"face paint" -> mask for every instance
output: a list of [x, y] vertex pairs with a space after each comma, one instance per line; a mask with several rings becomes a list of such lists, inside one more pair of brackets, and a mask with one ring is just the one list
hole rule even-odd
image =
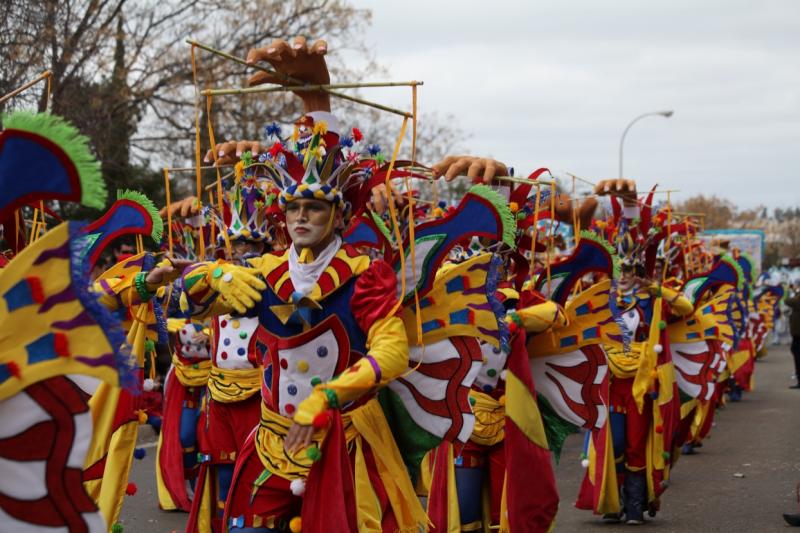
[[289, 234], [297, 249], [308, 248], [313, 248], [325, 240], [332, 230], [333, 226], [331, 220], [334, 215], [332, 205], [325, 201], [310, 199], [297, 199], [286, 205], [286, 221]]

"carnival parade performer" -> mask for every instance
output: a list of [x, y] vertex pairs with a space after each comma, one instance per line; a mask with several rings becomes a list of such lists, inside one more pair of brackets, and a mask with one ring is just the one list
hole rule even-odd
[[[207, 375], [207, 392], [199, 418], [195, 419], [199, 449], [194, 455], [201, 463], [187, 531], [223, 530], [222, 518], [236, 459], [252, 429], [258, 424], [263, 353], [259, 349], [256, 339], [258, 321], [257, 317], [235, 316], [225, 313], [211, 317], [211, 360]], [[248, 259], [260, 256], [269, 249], [269, 232], [267, 211], [270, 201], [266, 183], [245, 175], [240, 164], [223, 197], [223, 212], [213, 217], [213, 211], [207, 215], [218, 228], [217, 249], [223, 251], [229, 249], [234, 263], [244, 265]], [[186, 285], [179, 284], [181, 291], [186, 290]]]

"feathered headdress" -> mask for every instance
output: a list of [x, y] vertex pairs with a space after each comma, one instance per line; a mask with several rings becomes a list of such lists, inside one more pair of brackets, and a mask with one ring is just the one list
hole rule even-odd
[[352, 136], [330, 135], [326, 121], [312, 121], [295, 128], [294, 136], [286, 140], [280, 139], [280, 129], [273, 126], [267, 127], [267, 132], [275, 141], [269, 150], [253, 161], [245, 162], [243, 169], [262, 179], [270, 180], [275, 192], [281, 209], [294, 200], [301, 198], [315, 199], [327, 201], [343, 211], [347, 220], [354, 211], [351, 199], [363, 196], [357, 193], [384, 162], [378, 145], [365, 146], [361, 132], [353, 127]]
[[[236, 166], [234, 179], [228, 183], [227, 191], [223, 196], [223, 205], [222, 222], [225, 227], [219, 229], [226, 232], [228, 239], [232, 241], [243, 240], [255, 242], [263, 241], [269, 238], [269, 228], [270, 216], [276, 201], [278, 192], [273, 186], [271, 181], [258, 177], [252, 158], [248, 151]], [[224, 237], [221, 232], [218, 237], [218, 245], [224, 243]]]

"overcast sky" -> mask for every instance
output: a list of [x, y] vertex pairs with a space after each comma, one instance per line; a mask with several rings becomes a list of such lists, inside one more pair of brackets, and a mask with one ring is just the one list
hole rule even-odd
[[[625, 143], [624, 174], [642, 184], [681, 189], [675, 201], [698, 193], [723, 195], [744, 209], [763, 204], [771, 207], [800, 206], [800, 1], [528, 1], [354, 0], [355, 5], [373, 10], [373, 23], [364, 38], [393, 80], [424, 80], [419, 96], [421, 115], [434, 110], [455, 115], [460, 128], [471, 137], [465, 143], [472, 154], [490, 156], [510, 164], [522, 176], [541, 166], [594, 179], [617, 176], [620, 135], [629, 121], [644, 112], [675, 109], [673, 118], [648, 117], [631, 128]], [[409, 91], [379, 89], [363, 93], [370, 98], [409, 109]]]

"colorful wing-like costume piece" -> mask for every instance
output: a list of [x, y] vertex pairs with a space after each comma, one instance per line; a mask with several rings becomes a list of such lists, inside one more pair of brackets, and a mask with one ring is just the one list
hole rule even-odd
[[392, 253], [391, 236], [383, 221], [376, 215], [370, 212], [365, 212], [351, 220], [347, 228], [342, 235], [343, 241], [357, 248], [364, 247], [368, 247], [379, 251], [385, 257], [391, 257]]
[[611, 284], [610, 279], [588, 288], [568, 303], [565, 309], [568, 324], [529, 338], [527, 346], [537, 390], [545, 398], [555, 414], [577, 427], [600, 428], [605, 424], [607, 416], [607, 398], [608, 368], [602, 344], [621, 344], [622, 335], [618, 325], [615, 321], [608, 303]]
[[[135, 377], [119, 321], [98, 302], [97, 295], [91, 292], [86, 253], [86, 240], [80, 239], [85, 225], [67, 221], [35, 240], [0, 271], [0, 415], [17, 420], [0, 435], [0, 455], [4, 464], [0, 485], [0, 503], [5, 527], [16, 531], [37, 530], [104, 531], [108, 529], [82, 484], [82, 462], [94, 429], [85, 391], [99, 381], [115, 388], [132, 383]], [[105, 205], [105, 189], [100, 177], [99, 166], [88, 150], [87, 139], [57, 116], [20, 113], [5, 118], [6, 130], [0, 133], [0, 220], [8, 220], [16, 208], [35, 202], [52, 199], [77, 201], [96, 208]], [[79, 384], [88, 377], [93, 384]]]
[[144, 195], [135, 191], [126, 191], [118, 190], [117, 195], [117, 200], [101, 218], [87, 225], [82, 231], [85, 235], [87, 260], [91, 266], [95, 264], [103, 251], [113, 240], [122, 235], [138, 234], [143, 235], [149, 235], [156, 243], [160, 242], [163, 232], [163, 223], [153, 203]]
[[723, 256], [718, 262], [714, 264], [710, 270], [706, 272], [693, 277], [686, 281], [681, 289], [682, 294], [696, 305], [703, 300], [703, 297], [709, 292], [722, 285], [728, 285], [732, 284], [738, 289], [742, 289], [743, 277], [743, 273], [741, 268], [737, 262], [729, 256]]
[[580, 235], [580, 241], [568, 258], [550, 265], [550, 280], [548, 281], [546, 276], [539, 276], [535, 285], [536, 290], [550, 299], [562, 305], [566, 305], [567, 300], [576, 286], [586, 274], [598, 272], [607, 274], [616, 278], [619, 267], [616, 263], [613, 249], [605, 240], [588, 231], [582, 231]]
[[[408, 373], [381, 391], [381, 401], [407, 463], [412, 471], [416, 470], [424, 454], [444, 440], [464, 444], [473, 430], [474, 420], [469, 401], [469, 391], [480, 369], [483, 358], [478, 339], [497, 345], [507, 341], [508, 331], [503, 319], [505, 312], [495, 297], [500, 261], [489, 254], [482, 254], [456, 266], [440, 268], [452, 248], [460, 241], [478, 236], [500, 241], [513, 237], [513, 217], [498, 195], [486, 187], [476, 186], [466, 195], [459, 207], [446, 217], [420, 225], [415, 231], [415, 253], [406, 260], [406, 288], [401, 316], [405, 324], [410, 346]], [[400, 272], [400, 259], [396, 254], [394, 267]]]
[[79, 223], [65, 222], [30, 245], [0, 272], [0, 388], [0, 399], [8, 398], [33, 383], [59, 375], [79, 374], [91, 376], [116, 386], [125, 383], [130, 374], [128, 354], [124, 350], [125, 339], [117, 320], [97, 302], [96, 296], [90, 292], [88, 273], [83, 268], [82, 253], [77, 237], [82, 229]]
[[105, 202], [106, 192], [100, 173], [100, 166], [88, 150], [88, 138], [79, 134], [76, 129], [58, 117], [53, 115], [18, 112], [4, 118], [4, 129], [0, 134], [0, 188], [3, 192], [0, 202], [0, 220], [6, 220], [13, 211], [27, 204], [41, 200], [53, 200], [78, 202], [89, 207], [102, 208]]
[[566, 436], [581, 427], [589, 429], [587, 440], [587, 454], [589, 465], [576, 506], [600, 512], [615, 512], [619, 507], [608, 413], [609, 393], [609, 369], [603, 344], [620, 345], [624, 339], [611, 306], [611, 281], [607, 280], [594, 285], [568, 301], [575, 287], [584, 275], [591, 272], [600, 272], [612, 277], [618, 268], [611, 247], [593, 235], [583, 233], [579, 244], [569, 258], [551, 267], [550, 290], [546, 279], [537, 279], [537, 286], [550, 294], [552, 299], [565, 306], [566, 324], [529, 338], [527, 345], [531, 369], [539, 397], [539, 406], [543, 416], [551, 449], [558, 453]]
[[[399, 292], [404, 287], [405, 291], [400, 297], [407, 306], [414, 298], [415, 289], [420, 299], [431, 290], [440, 265], [444, 263], [453, 247], [459, 242], [475, 237], [479, 237], [504, 242], [513, 248], [515, 225], [514, 217], [500, 195], [483, 185], [476, 185], [471, 188], [454, 211], [446, 217], [421, 224], [415, 228], [413, 248], [415, 253], [411, 254], [412, 247], [407, 238], [402, 249], [406, 256], [406, 261], [401, 262], [398, 254], [392, 262], [398, 274]], [[401, 272], [401, 265], [405, 265], [405, 272]]]

